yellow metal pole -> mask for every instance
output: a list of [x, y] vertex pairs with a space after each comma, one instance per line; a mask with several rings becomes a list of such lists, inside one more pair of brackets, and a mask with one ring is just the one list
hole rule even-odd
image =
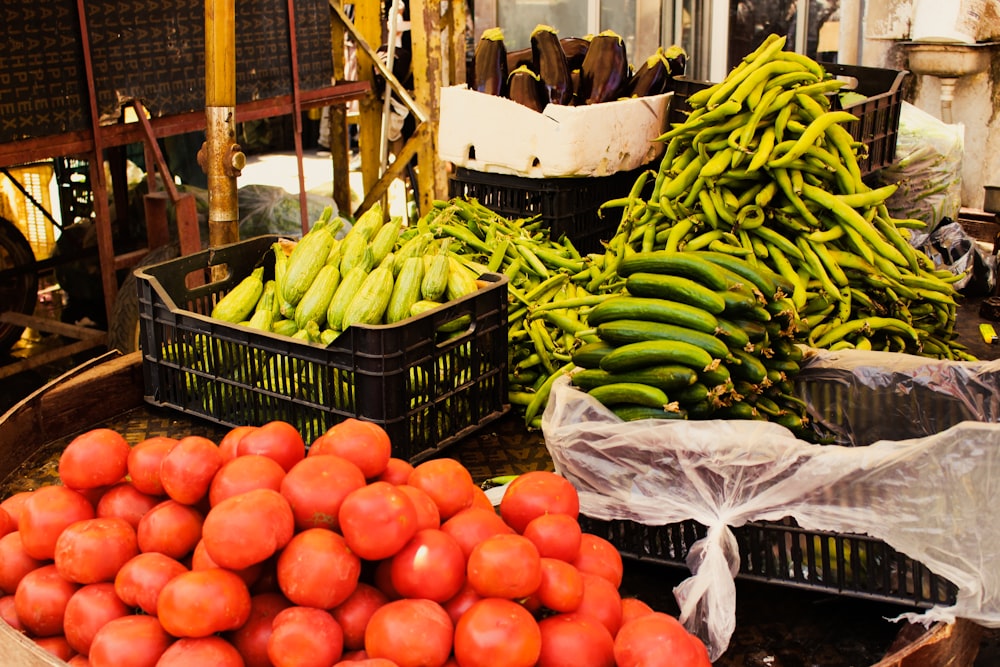
[[205, 66], [206, 142], [199, 157], [207, 175], [208, 187], [208, 205], [209, 245], [214, 247], [238, 241], [238, 207], [236, 178], [245, 164], [245, 156], [236, 142], [235, 113], [236, 93], [235, 38], [235, 0], [205, 0]]

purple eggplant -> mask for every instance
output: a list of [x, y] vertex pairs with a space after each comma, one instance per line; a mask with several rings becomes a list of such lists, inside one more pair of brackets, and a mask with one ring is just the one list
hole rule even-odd
[[669, 78], [668, 66], [663, 56], [663, 50], [661, 46], [655, 53], [648, 57], [629, 79], [624, 96], [629, 97], [638, 97], [658, 95], [666, 91]]
[[625, 43], [622, 37], [614, 31], [606, 30], [592, 38], [590, 46], [581, 66], [580, 80], [576, 95], [576, 103], [580, 105], [601, 103], [617, 99], [625, 92], [629, 78], [629, 65], [627, 57]]
[[540, 113], [549, 102], [547, 89], [538, 75], [526, 66], [521, 65], [510, 73], [507, 86], [509, 99]]
[[590, 38], [589, 37], [569, 37], [561, 38], [560, 40], [570, 71], [580, 68], [587, 51], [590, 45]]
[[539, 24], [533, 31], [530, 38], [532, 55], [532, 70], [537, 73], [547, 91], [548, 101], [553, 104], [566, 105], [572, 101], [573, 93], [570, 72], [562, 46], [554, 28]]
[[475, 91], [498, 96], [506, 96], [506, 88], [508, 75], [507, 54], [503, 38], [503, 31], [499, 28], [491, 28], [484, 31], [474, 53], [474, 79]]

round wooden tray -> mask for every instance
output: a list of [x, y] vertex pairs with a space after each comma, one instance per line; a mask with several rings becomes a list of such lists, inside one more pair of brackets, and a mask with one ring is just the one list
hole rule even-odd
[[[981, 627], [971, 622], [937, 623], [928, 628], [917, 625], [896, 626], [884, 620], [900, 611], [870, 602], [769, 585], [737, 581], [737, 628], [728, 651], [714, 664], [718, 667], [744, 667], [819, 664], [829, 667], [869, 664], [873, 667], [973, 667], [984, 635]], [[116, 428], [132, 443], [153, 435], [181, 436], [195, 433], [218, 440], [227, 429], [207, 422], [191, 420], [179, 412], [147, 406], [143, 397], [141, 355], [110, 353], [80, 365], [36, 391], [0, 417], [0, 477], [7, 495], [17, 488], [32, 488], [55, 480], [51, 460], [78, 433], [101, 425]], [[514, 415], [492, 424], [489, 431], [470, 436], [445, 452], [463, 463], [478, 482], [494, 476], [550, 468], [551, 463], [539, 433], [526, 431]], [[677, 614], [671, 588], [686, 576], [684, 570], [629, 561], [622, 590], [666, 612]], [[0, 622], [0, 664], [27, 667], [65, 665], [8, 626]]]

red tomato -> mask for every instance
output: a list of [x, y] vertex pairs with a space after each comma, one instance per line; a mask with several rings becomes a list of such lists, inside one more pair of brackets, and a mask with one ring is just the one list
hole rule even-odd
[[384, 471], [375, 479], [397, 485], [406, 483], [414, 467], [409, 461], [396, 457], [390, 457]]
[[115, 484], [127, 474], [127, 461], [131, 448], [125, 438], [112, 429], [98, 428], [86, 432], [73, 439], [60, 454], [57, 473], [65, 486], [76, 489], [88, 489]]
[[456, 624], [454, 639], [454, 654], [457, 661], [462, 667], [491, 667], [496, 664], [497, 656], [502, 656], [505, 667], [531, 667], [537, 663], [541, 650], [541, 634], [537, 623], [532, 615], [522, 606], [511, 600], [496, 598], [485, 598], [471, 606]]
[[237, 450], [239, 442], [243, 436], [259, 427], [257, 426], [244, 425], [233, 428], [225, 434], [219, 444], [219, 449], [225, 463], [237, 457]]
[[578, 614], [558, 614], [544, 619], [538, 623], [541, 634], [541, 651], [537, 667], [615, 667], [614, 646], [614, 639], [603, 624], [589, 616]]
[[407, 483], [426, 492], [437, 504], [442, 521], [445, 521], [458, 512], [471, 506], [475, 485], [468, 470], [458, 460], [448, 458], [426, 460], [416, 466], [408, 479]]
[[160, 477], [160, 464], [164, 456], [179, 442], [173, 438], [162, 436], [155, 436], [142, 441], [132, 447], [127, 459], [127, 471], [132, 484], [140, 491], [151, 496], [161, 496], [165, 494]]
[[157, 611], [157, 601], [160, 591], [167, 582], [183, 573], [188, 571], [187, 567], [178, 561], [164, 554], [157, 552], [148, 552], [139, 554], [123, 565], [116, 575], [114, 582], [115, 592], [122, 601], [131, 607], [136, 607], [148, 614], [156, 616]]
[[25, 631], [17, 616], [15, 597], [13, 594], [0, 596], [0, 620], [4, 621], [12, 628], [20, 632]]
[[258, 454], [272, 458], [280, 464], [286, 472], [294, 465], [305, 457], [305, 446], [301, 435], [293, 425], [283, 421], [272, 421], [246, 433], [239, 441], [236, 450], [237, 455]]
[[136, 531], [139, 549], [143, 552], [159, 552], [176, 559], [182, 559], [190, 554], [201, 537], [202, 528], [205, 517], [195, 508], [168, 498], [148, 511], [141, 519]]
[[88, 657], [81, 654], [76, 654], [66, 662], [69, 667], [90, 667], [90, 662]]
[[622, 625], [638, 617], [654, 612], [654, 609], [640, 599], [633, 597], [622, 597]]
[[237, 574], [224, 569], [217, 568], [205, 570], [189, 571], [172, 578], [163, 586], [157, 601], [157, 614], [165, 630], [175, 637], [201, 637], [238, 628], [246, 622], [250, 613], [250, 594], [244, 582]]
[[89, 659], [91, 667], [154, 667], [173, 640], [154, 616], [138, 615], [128, 615], [109, 621], [97, 631], [91, 644]]
[[385, 658], [393, 661], [400, 667], [441, 667], [447, 661], [452, 650], [454, 627], [450, 617], [438, 603], [424, 599], [400, 599], [388, 603], [376, 610], [370, 619], [365, 635], [365, 650], [369, 658]]
[[385, 595], [391, 600], [400, 599], [402, 596], [395, 588], [392, 583], [391, 570], [391, 557], [380, 561], [376, 565], [373, 575], [373, 584]]
[[139, 552], [135, 530], [123, 518], [107, 517], [79, 521], [65, 528], [57, 540], [54, 555], [54, 561], [58, 571], [66, 579], [82, 584], [91, 584], [106, 581], [113, 581], [120, 567]]
[[353, 491], [344, 498], [338, 514], [340, 529], [350, 548], [362, 558], [368, 560], [378, 560], [390, 557], [403, 547], [415, 533], [417, 528], [417, 514], [412, 502], [406, 494], [391, 484], [376, 481]]
[[578, 570], [572, 565], [562, 560], [542, 557], [541, 562], [542, 579], [535, 594], [540, 604], [553, 611], [565, 613], [575, 611], [580, 605], [583, 599], [584, 591], [583, 578]]
[[477, 545], [470, 554], [467, 563], [467, 574], [468, 580], [477, 593], [487, 598], [491, 597], [513, 599], [526, 597], [535, 592], [541, 582], [541, 560], [537, 549], [531, 541], [521, 535], [513, 534], [502, 534], [488, 537]]
[[294, 515], [296, 528], [300, 530], [319, 527], [335, 530], [339, 529], [338, 514], [343, 500], [350, 492], [365, 486], [365, 476], [355, 464], [339, 456], [333, 455], [311, 455], [294, 465], [281, 482], [279, 490], [288, 501]]
[[408, 496], [413, 503], [414, 507], [417, 512], [417, 526], [418, 530], [440, 528], [441, 522], [440, 515], [438, 507], [434, 501], [425, 491], [407, 484], [395, 485]]
[[617, 588], [621, 586], [624, 568], [621, 554], [611, 542], [604, 538], [585, 532], [581, 537], [580, 549], [577, 555], [571, 562], [582, 572], [587, 572], [604, 577]]
[[94, 508], [81, 493], [63, 486], [42, 486], [26, 499], [22, 507], [19, 522], [19, 530], [24, 550], [29, 556], [41, 560], [51, 560], [54, 555], [56, 542], [60, 533], [73, 522], [94, 518]]
[[225, 499], [254, 489], [265, 488], [278, 491], [286, 474], [284, 468], [272, 458], [260, 455], [251, 454], [233, 458], [222, 465], [209, 486], [209, 504], [213, 507]]
[[67, 603], [72, 595], [80, 588], [79, 584], [69, 581], [61, 576], [54, 565], [45, 565], [26, 574], [19, 583], [15, 592], [15, 608], [21, 624], [30, 634], [40, 637], [63, 634], [63, 619]]
[[14, 520], [15, 528], [16, 529], [24, 503], [33, 493], [33, 491], [21, 491], [9, 496], [0, 503], [0, 507]]
[[581, 572], [584, 587], [583, 598], [576, 610], [577, 613], [589, 615], [601, 621], [614, 637], [617, 633], [622, 623], [622, 610], [621, 597], [618, 589], [603, 577], [585, 572]]
[[391, 558], [390, 574], [393, 586], [403, 597], [428, 599], [442, 603], [454, 597], [461, 589], [465, 582], [466, 559], [457, 541], [449, 535], [438, 529], [425, 529], [417, 532], [411, 540]]
[[217, 636], [195, 638], [182, 638], [177, 640], [165, 650], [155, 667], [191, 667], [197, 665], [202, 665], [214, 667], [245, 667], [244, 662], [237, 649], [228, 642]]
[[367, 479], [375, 479], [385, 471], [391, 457], [391, 444], [388, 435], [382, 427], [373, 423], [352, 418], [348, 418], [330, 428], [310, 446], [309, 455], [335, 454], [354, 463], [360, 468]]
[[222, 501], [208, 512], [202, 528], [202, 538], [210, 558], [224, 568], [232, 570], [243, 570], [270, 557], [287, 544], [294, 532], [294, 518], [287, 500], [278, 492], [271, 489], [255, 489]]
[[471, 507], [457, 513], [442, 524], [441, 529], [457, 540], [467, 559], [475, 546], [487, 538], [496, 535], [513, 533], [513, 531], [492, 508], [488, 510], [475, 507]]
[[377, 588], [368, 584], [360, 582], [345, 600], [331, 610], [331, 614], [340, 625], [343, 631], [343, 640], [344, 648], [354, 650], [364, 648], [364, 635], [369, 619], [376, 609], [389, 602], [389, 598]]
[[676, 618], [661, 612], [655, 612], [637, 618], [622, 626], [615, 638], [614, 647], [614, 656], [618, 667], [707, 667], [711, 665], [705, 645], [696, 637], [690, 634]]
[[531, 520], [524, 529], [523, 535], [534, 543], [543, 557], [555, 558], [569, 562], [574, 561], [580, 551], [582, 531], [578, 520], [566, 514], [543, 514]]
[[13, 517], [4, 509], [0, 506], [0, 537], [17, 530], [17, 520]]
[[522, 533], [531, 520], [543, 514], [566, 514], [575, 519], [579, 513], [579, 496], [574, 486], [563, 477], [551, 471], [531, 471], [518, 476], [507, 486], [500, 504], [500, 514], [508, 524], [518, 533]]
[[363, 658], [361, 659], [354, 659], [342, 660], [334, 664], [334, 667], [398, 667], [397, 663], [391, 660], [384, 658]]
[[65, 637], [61, 635], [57, 635], [49, 637], [37, 638], [33, 640], [35, 644], [50, 654], [64, 661], [69, 659], [76, 653], [70, 645]]
[[268, 641], [268, 654], [275, 667], [327, 667], [340, 658], [343, 647], [343, 637], [341, 629], [330, 613], [322, 609], [299, 606], [292, 606], [281, 611], [274, 617], [272, 633]]
[[24, 551], [20, 532], [16, 531], [0, 537], [0, 591], [7, 594], [12, 595], [21, 579], [28, 573], [42, 566], [47, 561], [33, 558]]
[[[211, 559], [207, 552], [203, 540], [200, 540], [191, 554], [190, 570], [200, 570], [220, 567], [216, 562]], [[242, 570], [234, 571], [244, 582], [249, 588], [255, 584], [264, 570], [265, 563], [261, 562], [251, 566]]]
[[474, 486], [473, 493], [473, 499], [470, 506], [495, 512], [496, 509], [489, 497], [483, 489], [478, 486]]
[[454, 623], [457, 623], [463, 614], [476, 602], [483, 599], [467, 581], [466, 581], [461, 590], [454, 596], [442, 605]]
[[131, 614], [131, 610], [115, 593], [114, 583], [102, 582], [83, 586], [72, 595], [66, 605], [63, 622], [66, 640], [74, 650], [85, 655], [89, 653], [91, 644], [96, 633], [106, 623], [114, 619]]
[[246, 667], [273, 667], [267, 653], [267, 643], [272, 631], [273, 618], [282, 610], [292, 605], [281, 593], [264, 593], [252, 596], [251, 601], [251, 610], [247, 621], [237, 629], [225, 635], [242, 656]]
[[207, 495], [212, 479], [223, 463], [222, 456], [214, 442], [204, 437], [191, 435], [180, 439], [173, 448], [163, 456], [160, 466], [160, 479], [165, 491], [170, 498], [185, 504], [194, 505]]
[[121, 482], [109, 488], [101, 497], [96, 507], [96, 517], [118, 517], [124, 519], [133, 529], [137, 528], [142, 516], [160, 502], [163, 498], [143, 493], [132, 484], [128, 482]]
[[278, 580], [282, 591], [288, 599], [297, 605], [328, 609], [332, 608], [344, 601], [357, 586], [361, 570], [361, 562], [358, 556], [351, 552], [342, 536], [325, 528], [312, 528], [297, 534], [289, 541], [278, 558], [277, 569]]

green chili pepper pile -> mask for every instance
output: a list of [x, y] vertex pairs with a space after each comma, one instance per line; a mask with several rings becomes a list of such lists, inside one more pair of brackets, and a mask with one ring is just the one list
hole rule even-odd
[[851, 113], [831, 108], [830, 95], [843, 86], [809, 58], [783, 50], [785, 40], [774, 35], [733, 69], [725, 80], [689, 96], [690, 116], [660, 137], [668, 146], [653, 181], [649, 196], [634, 196], [648, 185], [640, 182], [632, 197], [606, 203], [604, 209], [622, 207], [623, 223], [610, 247], [606, 275], [613, 276], [613, 262], [630, 252], [645, 250], [711, 250], [743, 257], [748, 263], [770, 267], [794, 287], [788, 296], [796, 318], [796, 339], [817, 348], [890, 350], [948, 359], [971, 359], [955, 338], [956, 291], [952, 284], [961, 277], [935, 267], [932, 260], [907, 242], [908, 228], [924, 226], [923, 221], [892, 219], [884, 203], [897, 186], [872, 189], [862, 180], [856, 152], [867, 148], [855, 142], [843, 124], [858, 119]]

